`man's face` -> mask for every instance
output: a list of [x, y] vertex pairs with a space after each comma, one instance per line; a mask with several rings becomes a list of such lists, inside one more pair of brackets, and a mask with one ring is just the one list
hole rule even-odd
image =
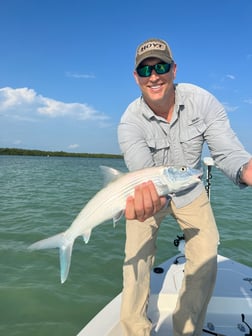
[[[163, 74], [157, 74], [155, 70], [153, 69], [149, 77], [142, 77], [138, 75], [137, 71], [134, 71], [134, 77], [142, 92], [142, 94], [147, 103], [152, 103], [161, 101], [165, 100], [173, 89], [173, 83], [176, 73], [176, 64], [173, 64], [168, 72]], [[140, 66], [150, 65], [151, 66], [162, 63], [164, 62], [157, 58], [148, 58], [142, 62]]]

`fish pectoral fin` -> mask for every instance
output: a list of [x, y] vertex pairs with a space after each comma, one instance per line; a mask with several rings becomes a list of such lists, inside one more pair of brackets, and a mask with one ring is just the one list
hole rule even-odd
[[115, 181], [116, 180], [123, 175], [124, 175], [123, 173], [113, 168], [105, 166], [100, 166], [100, 168], [103, 174], [104, 180], [104, 184], [105, 186], [111, 182]]
[[82, 235], [85, 243], [87, 244], [89, 241], [92, 231], [93, 230], [89, 230], [87, 231]]
[[122, 210], [116, 214], [113, 218], [113, 226], [115, 227], [117, 223], [124, 215], [124, 210]]

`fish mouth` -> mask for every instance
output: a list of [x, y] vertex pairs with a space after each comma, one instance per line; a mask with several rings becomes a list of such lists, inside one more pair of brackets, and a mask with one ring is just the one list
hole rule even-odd
[[203, 172], [204, 171], [199, 171], [195, 176], [197, 181], [201, 181], [202, 180]]

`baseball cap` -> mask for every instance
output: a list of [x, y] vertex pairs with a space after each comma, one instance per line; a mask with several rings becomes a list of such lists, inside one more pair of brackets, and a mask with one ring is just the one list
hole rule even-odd
[[153, 57], [158, 58], [166, 63], [170, 63], [173, 62], [173, 59], [171, 50], [167, 43], [163, 40], [154, 38], [152, 38], [145, 41], [138, 46], [136, 51], [135, 64], [135, 69], [139, 66], [141, 62], [148, 58]]

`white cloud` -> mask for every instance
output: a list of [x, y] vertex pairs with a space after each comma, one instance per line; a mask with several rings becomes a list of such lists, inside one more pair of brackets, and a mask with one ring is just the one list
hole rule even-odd
[[233, 106], [225, 102], [222, 103], [225, 108], [227, 112], [232, 112], [236, 111], [239, 107], [240, 106]]
[[0, 88], [0, 115], [7, 117], [15, 118], [16, 120], [35, 121], [42, 117], [59, 118], [68, 117], [74, 119], [85, 121], [92, 120], [104, 121], [109, 120], [109, 117], [85, 103], [67, 103], [59, 101], [37, 94], [33, 89], [25, 88], [19, 88], [15, 89], [8, 87]]
[[223, 85], [223, 82], [226, 82], [228, 80], [232, 80], [232, 81], [236, 79], [237, 78], [233, 75], [231, 74], [228, 74], [224, 75], [221, 77], [219, 82], [222, 83], [221, 85]]
[[234, 80], [236, 79], [234, 75], [228, 74], [226, 76], [227, 79]]
[[244, 102], [249, 104], [252, 105], [252, 98], [251, 98], [244, 100]]
[[20, 140], [16, 140], [12, 143], [15, 145], [19, 145], [22, 144], [22, 141]]
[[80, 147], [80, 145], [78, 144], [72, 144], [68, 146], [68, 149], [75, 149]]
[[93, 79], [96, 77], [92, 74], [83, 74], [70, 72], [66, 72], [66, 76], [69, 77], [79, 79]]

